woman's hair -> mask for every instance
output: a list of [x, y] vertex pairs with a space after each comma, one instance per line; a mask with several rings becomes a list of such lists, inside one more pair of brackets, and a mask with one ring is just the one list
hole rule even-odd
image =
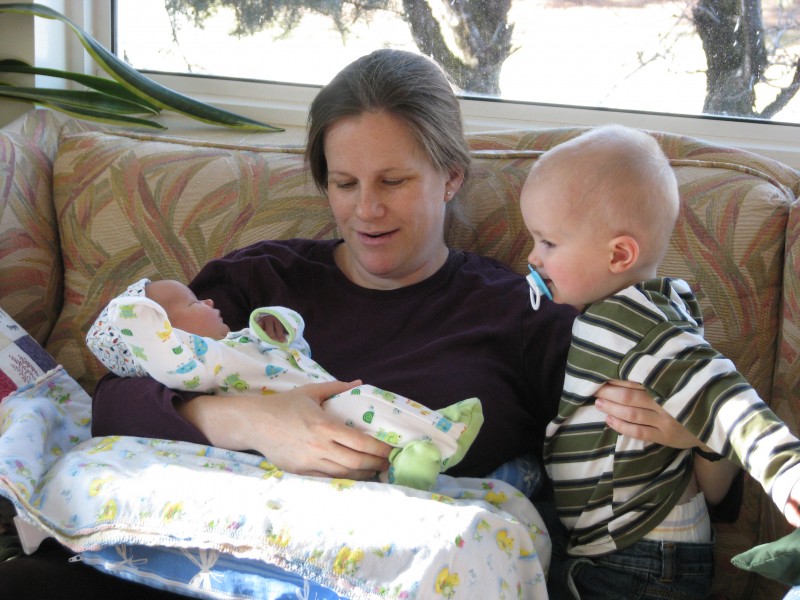
[[470, 162], [469, 151], [464, 136], [459, 102], [445, 73], [435, 62], [423, 56], [405, 51], [390, 49], [380, 49], [356, 60], [339, 72], [318, 94], [311, 105], [308, 120], [308, 133], [305, 156], [318, 189], [327, 190], [327, 162], [324, 152], [324, 141], [327, 130], [334, 124], [344, 118], [357, 116], [366, 112], [384, 112], [402, 120], [423, 149], [434, 166], [441, 171], [449, 174], [462, 169], [466, 178]]

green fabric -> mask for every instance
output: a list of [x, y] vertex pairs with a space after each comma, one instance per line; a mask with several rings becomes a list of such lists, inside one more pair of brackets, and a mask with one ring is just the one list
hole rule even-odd
[[733, 565], [747, 571], [751, 571], [788, 585], [800, 585], [800, 529], [796, 529], [791, 533], [778, 540], [757, 546], [730, 559]]
[[390, 464], [389, 477], [390, 483], [426, 490], [431, 490], [439, 473], [461, 461], [474, 441], [484, 420], [480, 400], [476, 398], [469, 398], [438, 411], [451, 421], [462, 423], [467, 426], [457, 441], [457, 449], [454, 455], [443, 461], [440, 450], [430, 441], [420, 440], [411, 442], [402, 448], [393, 449], [389, 457]]
[[389, 459], [390, 463], [389, 478], [390, 483], [406, 486], [422, 490], [431, 490], [441, 469], [441, 452], [432, 442], [425, 440], [414, 440], [402, 448], [395, 448], [390, 454]]
[[444, 461], [443, 468], [449, 468], [456, 465], [461, 461], [476, 438], [484, 420], [481, 404], [479, 398], [470, 398], [456, 403], [438, 411], [453, 422], [459, 422], [465, 424], [467, 427], [458, 440], [458, 449], [454, 455]]

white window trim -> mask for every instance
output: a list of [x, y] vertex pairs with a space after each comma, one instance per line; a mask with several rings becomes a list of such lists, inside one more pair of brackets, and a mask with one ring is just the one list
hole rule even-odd
[[[744, 149], [782, 161], [796, 169], [800, 169], [800, 126], [714, 118], [666, 115], [650, 113], [511, 102], [465, 99], [461, 102], [467, 130], [472, 131], [588, 126], [611, 122], [652, 130], [667, 131]], [[300, 128], [305, 126], [308, 106], [319, 88], [282, 84], [148, 73], [154, 80], [195, 98], [266, 122]], [[111, 0], [106, 2], [86, 0], [52, 0], [49, 4], [60, 10], [107, 47], [111, 47]], [[86, 58], [74, 35], [67, 37], [66, 55], [70, 68], [86, 71], [93, 70], [91, 60]]]

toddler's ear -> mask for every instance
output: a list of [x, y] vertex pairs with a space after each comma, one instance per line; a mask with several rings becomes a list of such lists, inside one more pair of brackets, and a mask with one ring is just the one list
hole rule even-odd
[[630, 269], [635, 265], [639, 257], [639, 246], [636, 240], [630, 236], [623, 235], [613, 238], [610, 243], [611, 253], [609, 268], [612, 273], [622, 273]]

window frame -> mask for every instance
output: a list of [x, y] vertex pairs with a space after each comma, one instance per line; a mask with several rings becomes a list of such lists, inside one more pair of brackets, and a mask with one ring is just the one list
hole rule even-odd
[[[468, 132], [533, 128], [546, 128], [595, 125], [610, 122], [651, 130], [665, 131], [700, 138], [715, 143], [741, 148], [779, 160], [800, 170], [800, 125], [710, 116], [687, 116], [635, 111], [463, 97], [461, 103], [466, 128]], [[195, 98], [250, 117], [285, 126], [302, 128], [306, 125], [307, 109], [320, 87], [301, 85], [143, 71], [156, 81]], [[109, 49], [114, 47], [114, 0], [95, 2], [88, 0], [69, 0], [63, 8], [64, 13]], [[75, 36], [68, 36], [66, 56], [71, 68], [85, 72], [96, 71], [91, 59], [87, 59]]]

